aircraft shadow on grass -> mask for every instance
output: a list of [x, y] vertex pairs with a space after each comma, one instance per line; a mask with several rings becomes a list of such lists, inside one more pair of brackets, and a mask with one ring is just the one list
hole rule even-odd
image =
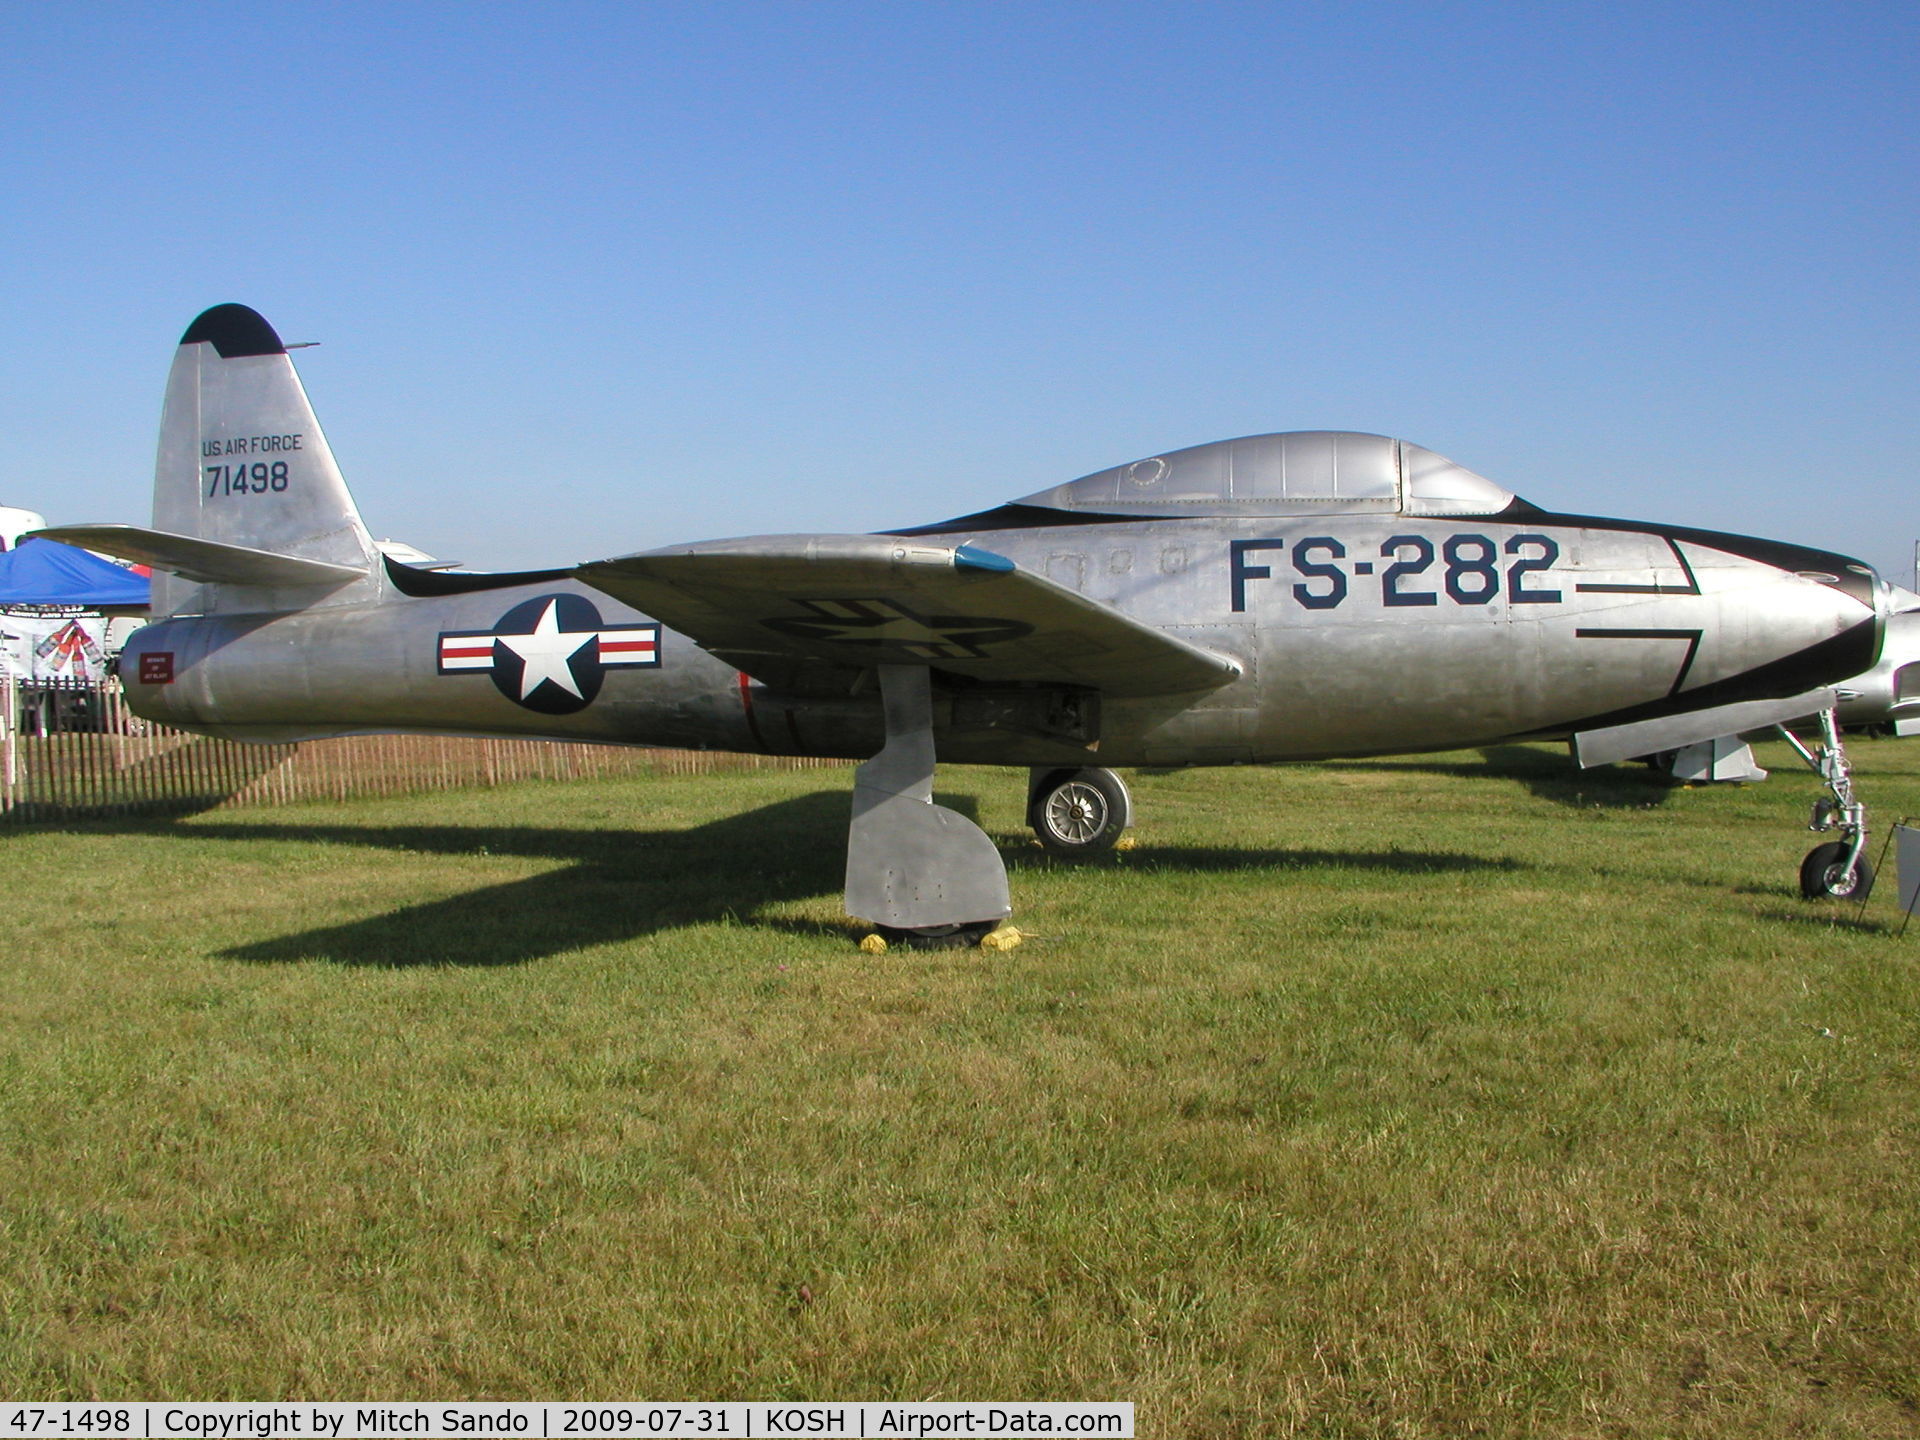
[[1525, 745], [1500, 745], [1480, 749], [1481, 761], [1457, 760], [1332, 761], [1339, 770], [1361, 769], [1392, 773], [1418, 772], [1464, 778], [1503, 778], [1518, 782], [1537, 798], [1573, 808], [1642, 809], [1664, 805], [1677, 785], [1666, 774], [1645, 766], [1610, 765], [1582, 771], [1564, 754]]
[[[282, 840], [455, 856], [504, 855], [566, 862], [547, 872], [374, 916], [232, 948], [222, 957], [254, 964], [320, 960], [344, 965], [401, 968], [428, 965], [485, 967], [523, 963], [574, 950], [730, 918], [750, 927], [810, 935], [846, 935], [844, 924], [760, 913], [768, 906], [834, 894], [844, 883], [844, 837], [849, 796], [842, 790], [799, 797], [688, 829], [648, 830], [470, 826], [356, 826], [195, 823], [189, 829], [195, 839]], [[1360, 868], [1413, 875], [1522, 868], [1516, 861], [1442, 852], [1399, 850], [1349, 852], [1156, 846], [1108, 863], [1151, 871], [1200, 873], [1276, 869]], [[1024, 834], [998, 837], [1008, 863], [1017, 870], [1058, 864], [1029, 845]], [[940, 802], [974, 819], [974, 798], [942, 794]]]
[[[517, 964], [560, 953], [732, 917], [749, 921], [761, 906], [838, 891], [844, 881], [843, 849], [848, 797], [823, 791], [684, 830], [594, 829], [470, 826], [313, 826], [193, 825], [193, 835], [241, 839], [271, 838], [448, 855], [503, 855], [568, 862], [539, 875], [482, 888], [373, 917], [234, 948], [224, 957], [262, 963], [314, 960], [398, 968], [422, 965], [488, 966]], [[780, 926], [827, 933], [837, 927], [785, 920]]]
[[1340, 851], [1301, 849], [1250, 849], [1219, 847], [1149, 847], [1078, 862], [1058, 862], [1030, 842], [1002, 836], [1003, 852], [1010, 843], [1025, 847], [1005, 854], [1007, 868], [1041, 868], [1065, 863], [1081, 869], [1125, 869], [1164, 873], [1232, 872], [1259, 869], [1296, 871], [1335, 869], [1377, 871], [1421, 875], [1486, 871], [1514, 872], [1532, 867], [1509, 857], [1491, 857], [1452, 852], [1391, 848], [1378, 851]]

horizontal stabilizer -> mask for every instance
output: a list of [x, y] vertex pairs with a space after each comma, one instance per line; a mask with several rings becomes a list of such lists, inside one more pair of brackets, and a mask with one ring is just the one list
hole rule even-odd
[[987, 682], [1077, 684], [1115, 696], [1178, 694], [1215, 689], [1239, 676], [1237, 664], [971, 546], [943, 546], [891, 535], [784, 535], [699, 543], [581, 565], [577, 578], [679, 630], [742, 671], [768, 680], [808, 661], [866, 668], [884, 664], [918, 665]]
[[34, 532], [37, 536], [146, 565], [196, 582], [267, 587], [323, 586], [336, 587], [365, 577], [365, 569], [122, 524], [96, 524], [52, 527]]
[[1676, 749], [1700, 742], [1760, 729], [1835, 707], [1838, 695], [1833, 688], [1821, 688], [1790, 697], [1737, 703], [1616, 726], [1575, 733], [1572, 738], [1575, 760], [1582, 769]]

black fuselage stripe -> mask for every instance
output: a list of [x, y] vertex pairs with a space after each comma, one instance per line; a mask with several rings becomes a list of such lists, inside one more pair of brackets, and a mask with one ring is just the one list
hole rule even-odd
[[1675, 539], [1670, 535], [1661, 535], [1686, 578], [1686, 585], [1584, 584], [1575, 582], [1575, 593], [1597, 593], [1698, 596], [1701, 592], [1697, 577]]
[[1575, 638], [1674, 640], [1683, 639], [1688, 641], [1688, 646], [1668, 694], [1669, 698], [1678, 695], [1684, 685], [1702, 642], [1704, 632], [1699, 629], [1576, 628]]
[[1544, 738], [1721, 706], [1742, 701], [1777, 698], [1801, 693], [1833, 682], [1836, 676], [1857, 675], [1871, 667], [1878, 655], [1880, 626], [1877, 617], [1864, 621], [1824, 641], [1739, 674], [1705, 682], [1688, 693], [1679, 707], [1674, 705], [1675, 696], [1567, 719], [1528, 733]]
[[391, 583], [400, 593], [411, 598], [432, 598], [554, 582], [573, 578], [571, 570], [555, 569], [526, 572], [473, 573], [424, 570], [401, 563], [388, 556], [382, 556]]

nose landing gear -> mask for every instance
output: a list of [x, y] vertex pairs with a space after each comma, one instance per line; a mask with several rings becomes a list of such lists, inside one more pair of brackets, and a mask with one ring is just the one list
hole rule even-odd
[[1830, 792], [1815, 803], [1808, 829], [1818, 832], [1837, 830], [1840, 838], [1817, 845], [1804, 859], [1800, 871], [1800, 887], [1803, 898], [1866, 899], [1873, 882], [1873, 868], [1864, 855], [1867, 837], [1866, 807], [1854, 794], [1850, 766], [1839, 733], [1833, 709], [1820, 711], [1821, 736], [1817, 749], [1810, 748], [1783, 724], [1775, 727], [1801, 757], [1822, 779]]
[[1850, 844], [1843, 842], [1826, 842], [1815, 847], [1804, 859], [1800, 871], [1801, 896], [1808, 899], [1832, 898], [1839, 899], [1863, 899], [1870, 891], [1874, 876], [1871, 864], [1863, 855], [1853, 854], [1849, 864]]

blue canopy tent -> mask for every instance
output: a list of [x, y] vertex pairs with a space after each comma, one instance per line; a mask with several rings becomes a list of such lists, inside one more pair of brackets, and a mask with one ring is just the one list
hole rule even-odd
[[91, 610], [145, 611], [150, 603], [150, 581], [148, 575], [119, 566], [80, 549], [43, 539], [26, 539], [14, 550], [0, 554], [0, 607], [26, 606], [81, 607]]
[[105, 723], [103, 682], [112, 668], [111, 630], [103, 615], [145, 615], [150, 605], [150, 575], [125, 568], [80, 549], [41, 539], [28, 539], [0, 555], [0, 739], [8, 753], [2, 769], [9, 780], [17, 775], [16, 732], [43, 737], [56, 731], [100, 729]]

